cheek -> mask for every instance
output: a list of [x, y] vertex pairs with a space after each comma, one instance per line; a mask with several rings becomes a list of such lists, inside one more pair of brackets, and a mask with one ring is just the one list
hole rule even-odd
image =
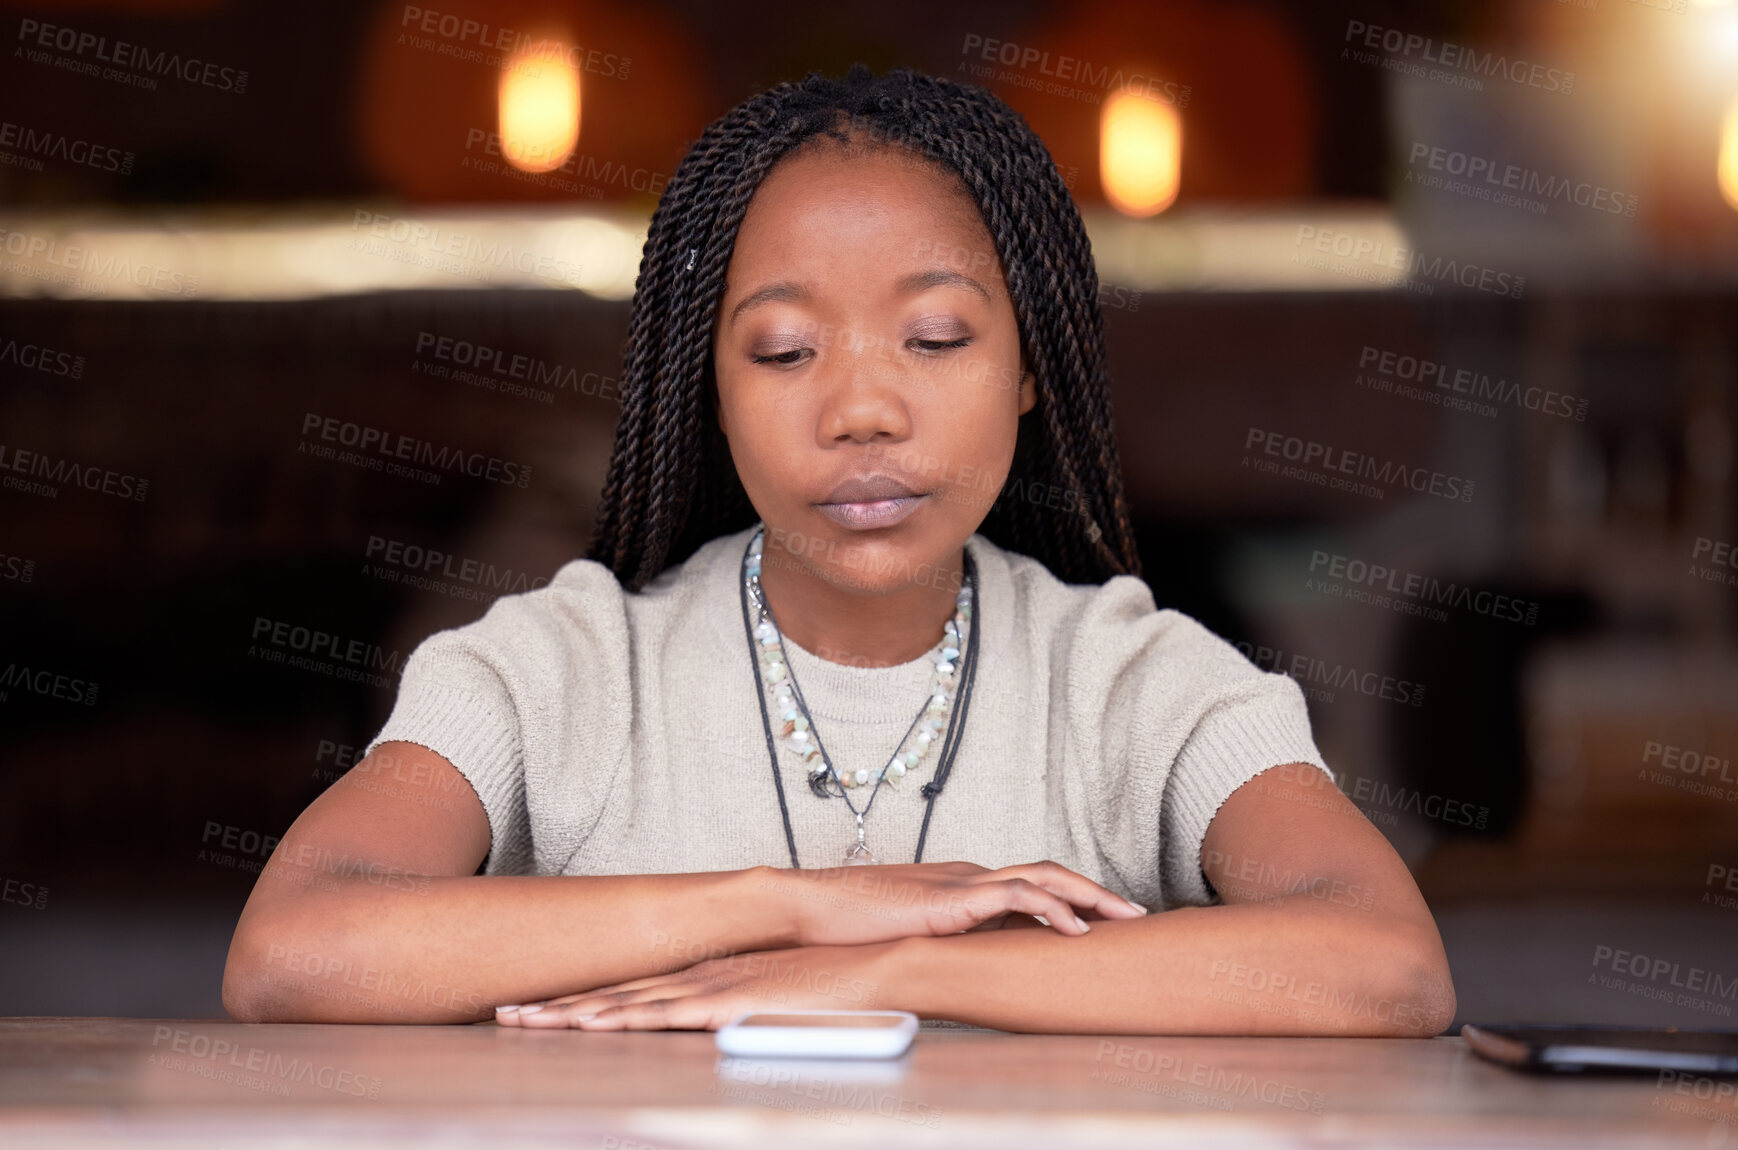
[[800, 435], [800, 421], [787, 402], [780, 402], [774, 397], [755, 398], [735, 393], [729, 402], [721, 403], [721, 411], [728, 434], [729, 449], [739, 475], [748, 484], [761, 477], [777, 478], [787, 470], [798, 454], [793, 450], [795, 438]]

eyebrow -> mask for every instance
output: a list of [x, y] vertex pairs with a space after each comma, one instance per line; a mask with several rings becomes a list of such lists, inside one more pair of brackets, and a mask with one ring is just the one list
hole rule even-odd
[[741, 300], [731, 311], [729, 322], [733, 325], [743, 313], [761, 305], [774, 302], [806, 302], [812, 298], [811, 293], [803, 285], [790, 281], [785, 281], [772, 284], [762, 288]]
[[[931, 288], [944, 286], [961, 288], [975, 292], [987, 302], [991, 301], [990, 292], [982, 283], [963, 274], [946, 268], [936, 268], [910, 274], [897, 282], [896, 289], [901, 295], [914, 295]], [[776, 302], [809, 302], [813, 294], [801, 284], [791, 281], [782, 281], [764, 287], [744, 298], [731, 310], [729, 322], [733, 325], [746, 312], [765, 304]]]
[[910, 295], [935, 287], [948, 286], [962, 288], [976, 292], [987, 302], [991, 301], [990, 291], [981, 283], [962, 273], [944, 268], [935, 268], [911, 274], [900, 280], [896, 286], [901, 294]]

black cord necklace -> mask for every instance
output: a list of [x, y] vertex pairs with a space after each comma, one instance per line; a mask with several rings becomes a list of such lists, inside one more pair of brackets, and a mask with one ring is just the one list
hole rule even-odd
[[[847, 852], [844, 865], [860, 865], [877, 862], [864, 843], [864, 820], [889, 773], [899, 776], [918, 760], [915, 754], [899, 756], [880, 772], [863, 811], [857, 811], [826, 753], [794, 675], [783, 662], [781, 638], [759, 585], [756, 544], [763, 537], [764, 525], [752, 535], [744, 552], [739, 586], [742, 614], [768, 753], [792, 866], [801, 869], [767, 707], [767, 682], [788, 682], [795, 710], [800, 716], [803, 743], [812, 736], [815, 748], [805, 757], [820, 760], [824, 768], [810, 772], [810, 788], [818, 797], [843, 797], [855, 816], [859, 838]], [[956, 715], [950, 716], [933, 780], [919, 789], [927, 803], [913, 862], [921, 862], [934, 805], [948, 778], [964, 731], [977, 668], [981, 614], [975, 561], [968, 548], [963, 550], [964, 577], [959, 610], [946, 629], [953, 642], [943, 639], [943, 657], [937, 668], [951, 664], [949, 649], [963, 656], [954, 681], [958, 682]], [[939, 686], [911, 724], [899, 746], [905, 746], [913, 731], [939, 699], [946, 702], [945, 688]], [[761, 646], [780, 648], [778, 657], [763, 665]], [[758, 623], [751, 621], [749, 606], [751, 592], [760, 616]], [[967, 632], [963, 651], [959, 650], [959, 626], [963, 623]], [[926, 723], [926, 732], [934, 732], [935, 720]], [[757, 632], [767, 638], [757, 645]]]

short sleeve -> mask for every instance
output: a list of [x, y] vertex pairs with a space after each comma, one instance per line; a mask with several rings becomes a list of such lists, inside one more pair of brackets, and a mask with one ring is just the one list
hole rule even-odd
[[1116, 576], [1099, 588], [1077, 588], [1089, 596], [1073, 627], [1068, 687], [1071, 726], [1081, 749], [1091, 757], [1083, 766], [1099, 863], [1137, 901], [1154, 909], [1209, 905], [1217, 900], [1200, 866], [1204, 834], [1221, 805], [1240, 786], [1268, 768], [1303, 762], [1327, 770], [1314, 740], [1302, 691], [1288, 676], [1262, 672], [1231, 645], [1188, 616], [1173, 610], [1155, 610], [1148, 585], [1133, 576]]
[[[394, 705], [385, 725], [365, 749], [364, 755], [387, 741], [402, 741], [425, 747], [447, 759], [471, 785], [488, 816], [491, 838], [486, 874], [526, 874], [531, 856], [525, 788], [523, 747], [518, 713], [491, 644], [487, 616], [477, 624], [438, 632], [425, 638], [407, 658]], [[489, 611], [502, 610], [498, 601]]]
[[1315, 744], [1303, 692], [1290, 676], [1260, 671], [1232, 646], [1203, 628], [1199, 637], [1204, 665], [1213, 669], [1192, 728], [1168, 772], [1160, 814], [1161, 865], [1169, 905], [1207, 905], [1220, 901], [1204, 876], [1201, 864], [1205, 834], [1218, 810], [1237, 789], [1260, 773], [1282, 764], [1308, 764], [1326, 772], [1331, 782], [1337, 783]]
[[608, 568], [588, 559], [566, 563], [547, 587], [497, 599], [480, 620], [427, 636], [407, 658], [393, 710], [366, 750], [391, 740], [422, 745], [446, 758], [471, 785], [487, 815], [491, 836], [486, 874], [553, 874], [578, 850], [601, 809], [602, 796], [627, 750], [631, 705], [625, 676], [609, 670], [628, 665], [628, 630], [622, 589]]

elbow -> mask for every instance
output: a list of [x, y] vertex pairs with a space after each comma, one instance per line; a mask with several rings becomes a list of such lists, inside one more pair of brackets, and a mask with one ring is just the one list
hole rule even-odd
[[227, 1013], [238, 1022], [253, 1023], [296, 1020], [279, 990], [273, 984], [259, 946], [252, 940], [250, 932], [238, 927], [229, 950], [222, 978], [222, 1003]]
[[1449, 966], [1439, 942], [1430, 953], [1421, 954], [1412, 962], [1403, 966], [1409, 973], [1400, 993], [1395, 996], [1397, 1007], [1393, 1014], [1393, 1037], [1431, 1038], [1441, 1034], [1453, 1023], [1458, 1006]]

